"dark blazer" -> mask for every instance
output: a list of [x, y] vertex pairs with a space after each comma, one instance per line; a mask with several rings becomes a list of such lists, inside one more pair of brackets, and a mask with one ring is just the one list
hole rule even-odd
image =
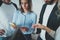
[[[47, 27], [48, 27], [53, 30], [56, 31], [59, 25], [59, 23], [57, 19], [56, 11], [58, 10], [57, 3], [56, 4], [53, 9], [50, 15], [47, 23]], [[42, 9], [40, 15], [39, 21], [40, 19], [39, 23], [42, 24], [43, 17], [44, 13], [42, 13], [43, 11]], [[46, 40], [54, 40], [46, 31], [46, 35], [44, 36], [46, 36]], [[39, 32], [41, 30], [36, 30]], [[46, 4], [42, 5], [44, 6]], [[43, 6], [42, 8], [43, 9]]]

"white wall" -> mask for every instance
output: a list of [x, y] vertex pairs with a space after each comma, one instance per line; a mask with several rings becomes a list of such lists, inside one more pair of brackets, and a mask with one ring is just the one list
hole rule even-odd
[[32, 7], [33, 11], [37, 14], [37, 23], [39, 20], [38, 21], [39, 17], [39, 16], [43, 3], [44, 5], [44, 1], [42, 0], [32, 0], [33, 5], [33, 9]]

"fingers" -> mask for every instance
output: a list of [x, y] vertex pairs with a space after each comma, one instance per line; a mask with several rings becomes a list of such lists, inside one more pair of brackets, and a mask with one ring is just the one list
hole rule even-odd
[[21, 27], [20, 30], [23, 32], [30, 30], [29, 29], [25, 27]]
[[39, 24], [35, 24], [31, 26], [34, 28], [37, 28], [42, 29], [43, 27], [43, 25]]
[[3, 35], [4, 33], [5, 32], [0, 32], [0, 35]]
[[32, 28], [38, 28], [40, 26], [38, 24], [34, 24], [33, 23]]
[[16, 29], [16, 25], [14, 23], [10, 23], [11, 26], [15, 29]]
[[3, 35], [5, 32], [2, 28], [0, 31], [0, 35]]

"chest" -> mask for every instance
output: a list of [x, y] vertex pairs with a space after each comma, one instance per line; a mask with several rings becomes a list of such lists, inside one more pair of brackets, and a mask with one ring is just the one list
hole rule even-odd
[[16, 9], [13, 4], [9, 4], [9, 5], [3, 3], [1, 6], [1, 7], [3, 11], [6, 15], [10, 15], [14, 13]]
[[31, 15], [25, 15], [19, 14], [17, 18], [17, 19], [16, 23], [19, 24], [32, 24], [33, 21]]

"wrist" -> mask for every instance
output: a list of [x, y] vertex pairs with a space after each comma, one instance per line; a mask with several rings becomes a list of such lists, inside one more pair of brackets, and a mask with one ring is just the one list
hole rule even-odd
[[45, 29], [49, 34], [52, 30], [50, 28], [46, 27], [44, 27], [44, 31]]
[[45, 30], [46, 29], [44, 25], [42, 25], [42, 29]]

